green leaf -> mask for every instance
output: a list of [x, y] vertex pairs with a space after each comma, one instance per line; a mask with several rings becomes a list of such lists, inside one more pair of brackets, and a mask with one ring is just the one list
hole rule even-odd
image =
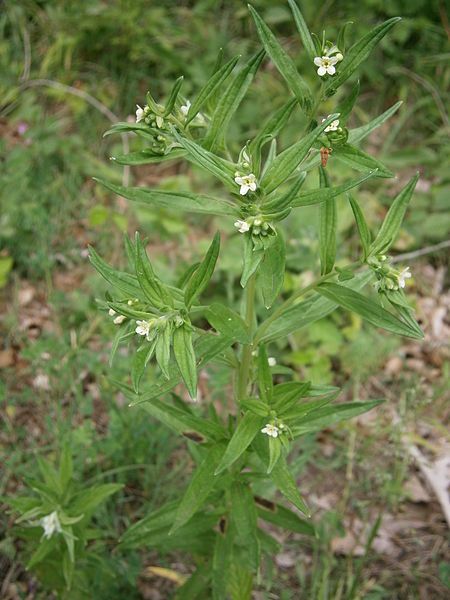
[[212, 276], [217, 260], [220, 248], [220, 234], [217, 232], [203, 260], [188, 282], [185, 291], [184, 297], [186, 305], [189, 309], [194, 300], [201, 294], [208, 284]]
[[259, 566], [260, 556], [260, 546], [257, 534], [257, 512], [254, 499], [249, 487], [239, 482], [235, 482], [231, 488], [231, 516], [236, 532], [236, 537], [239, 544], [247, 548], [249, 552], [250, 566], [253, 570], [257, 570]]
[[250, 333], [247, 325], [243, 320], [236, 312], [224, 305], [219, 303], [214, 303], [209, 306], [205, 312], [205, 316], [211, 325], [220, 333], [228, 337], [237, 341], [242, 344], [246, 344], [250, 343]]
[[182, 498], [177, 510], [173, 524], [171, 529], [169, 535], [173, 533], [188, 521], [203, 505], [219, 479], [214, 477], [214, 473], [225, 451], [225, 444], [218, 444], [208, 449], [206, 454], [200, 465], [198, 466], [191, 479], [188, 487]]
[[59, 465], [59, 477], [61, 489], [65, 491], [70, 483], [73, 475], [73, 464], [71, 451], [68, 443], [64, 443], [61, 453]]
[[172, 333], [172, 328], [168, 322], [159, 335], [158, 335], [156, 343], [155, 352], [156, 360], [162, 372], [166, 379], [170, 379], [169, 366], [170, 356], [170, 352]]
[[357, 148], [348, 144], [334, 147], [332, 156], [337, 158], [346, 164], [360, 171], [372, 171], [378, 177], [382, 177], [389, 178], [394, 176], [393, 172], [388, 169], [385, 165], [376, 159]]
[[280, 505], [270, 501], [259, 501], [256, 498], [258, 517], [268, 522], [295, 533], [307, 535], [315, 535], [315, 530], [313, 525], [309, 522], [301, 518], [294, 512]]
[[174, 329], [173, 338], [173, 345], [174, 355], [180, 371], [181, 375], [191, 397], [195, 400], [197, 392], [197, 377], [196, 360], [192, 342], [192, 331], [185, 325], [183, 325]]
[[267, 469], [267, 473], [270, 474], [273, 470], [275, 466], [280, 458], [282, 453], [282, 444], [280, 438], [274, 438], [270, 436], [268, 440], [269, 446], [269, 463]]
[[110, 496], [123, 488], [124, 484], [102, 484], [82, 491], [76, 494], [70, 504], [70, 511], [74, 513], [87, 513], [93, 510]]
[[316, 287], [319, 294], [336, 303], [348, 310], [357, 313], [364, 319], [376, 327], [379, 327], [396, 334], [419, 339], [423, 336], [418, 336], [417, 331], [384, 309], [377, 303], [369, 298], [345, 286], [334, 283], [325, 282]]
[[249, 86], [253, 79], [266, 52], [261, 51], [250, 59], [243, 69], [237, 74], [223, 93], [212, 116], [209, 128], [204, 143], [204, 147], [211, 150], [220, 145], [223, 140], [229, 124], [245, 95]]
[[313, 61], [316, 56], [317, 56], [314, 42], [312, 38], [303, 16], [295, 1], [293, 0], [288, 0], [288, 2], [292, 11], [296, 25], [298, 30], [304, 47], [309, 56], [309, 58]]
[[264, 249], [262, 246], [258, 248], [254, 247], [252, 236], [249, 234], [243, 234], [243, 241], [244, 246], [243, 257], [243, 270], [240, 282], [240, 285], [244, 288], [247, 284], [251, 276], [255, 273], [261, 262], [264, 256]]
[[243, 454], [262, 427], [264, 423], [264, 417], [261, 417], [250, 412], [246, 412], [237, 426], [237, 427], [228, 445], [224, 456], [214, 474], [217, 475], [230, 466]]
[[[260, 342], [266, 343], [286, 336], [301, 328], [327, 316], [337, 308], [338, 303], [324, 298], [315, 292], [311, 297], [290, 307], [282, 314], [272, 321], [268, 327], [264, 329], [262, 333], [257, 330], [255, 337], [255, 343]], [[367, 271], [358, 275], [343, 285], [353, 289], [362, 289], [373, 276], [372, 271]]]
[[225, 533], [220, 532], [216, 534], [213, 556], [212, 567], [212, 600], [226, 600], [229, 576], [229, 572], [233, 555], [233, 545], [234, 531], [232, 527], [226, 526]]
[[273, 380], [269, 365], [267, 351], [265, 345], [261, 344], [259, 348], [258, 359], [258, 384], [260, 395], [260, 397], [265, 404], [270, 405], [272, 401], [273, 387]]
[[292, 424], [290, 427], [294, 436], [299, 436], [310, 432], [324, 429], [341, 421], [353, 418], [368, 411], [382, 403], [382, 400], [371, 400], [373, 401], [347, 403], [334, 405], [323, 407], [304, 416], [299, 419], [297, 424]]
[[284, 104], [268, 118], [258, 133], [250, 143], [249, 148], [250, 152], [253, 153], [264, 144], [272, 139], [276, 138], [287, 122], [297, 104], [297, 98], [292, 98]]
[[360, 84], [359, 80], [357, 80], [348, 96], [339, 106], [338, 110], [340, 114], [340, 119], [341, 125], [346, 122], [351, 113], [352, 110], [359, 95], [360, 89]]
[[311, 382], [287, 382], [274, 387], [273, 404], [274, 409], [279, 416], [283, 415], [288, 410], [300, 399], [307, 396], [311, 388]]
[[157, 308], [163, 308], [167, 306], [174, 307], [173, 300], [168, 290], [155, 274], [144, 247], [138, 232], [135, 233], [135, 269], [138, 282], [146, 299], [149, 301], [151, 305]]
[[[138, 123], [120, 122], [116, 123], [102, 135], [106, 137], [112, 134], [133, 132], [138, 133], [149, 134], [151, 128], [147, 124], [142, 122]], [[152, 134], [149, 138], [153, 139]]]
[[258, 284], [262, 293], [264, 305], [267, 309], [270, 308], [278, 296], [283, 286], [285, 271], [285, 267], [286, 247], [280, 231], [277, 231], [277, 235], [273, 236], [272, 243], [265, 249], [263, 257], [258, 270]]
[[369, 250], [372, 238], [371, 234], [360, 207], [356, 200], [348, 193], [348, 197], [353, 213], [357, 227], [362, 246], [363, 252], [363, 259], [365, 260], [369, 254]]
[[408, 183], [395, 198], [388, 212], [376, 237], [370, 248], [370, 255], [384, 254], [392, 245], [397, 236], [404, 218], [408, 206], [419, 178], [419, 173], [415, 174]]
[[43, 539], [39, 544], [36, 550], [32, 555], [29, 560], [27, 564], [27, 569], [29, 570], [33, 568], [37, 564], [43, 561], [46, 556], [55, 549], [58, 542], [57, 536], [53, 536], [52, 538], [48, 539]]
[[303, 171], [299, 175], [292, 186], [291, 186], [287, 192], [280, 195], [276, 195], [273, 199], [263, 203], [262, 208], [264, 214], [269, 213], [272, 211], [280, 211], [290, 207], [295, 206], [295, 200], [298, 196], [301, 188], [306, 178], [307, 173]]
[[193, 141], [187, 139], [181, 136], [174, 130], [174, 135], [179, 143], [187, 152], [187, 159], [209, 172], [230, 188], [235, 189], [236, 185], [234, 181], [235, 166], [214, 154]]
[[282, 455], [278, 460], [271, 472], [270, 476], [273, 482], [280, 492], [297, 508], [307, 516], [310, 517], [310, 512], [306, 504], [303, 500], [299, 492], [294, 478], [290, 471], [285, 458]]
[[173, 111], [184, 77], [180, 76], [175, 82], [165, 106], [164, 115], [167, 116]]
[[108, 189], [121, 196], [130, 200], [147, 204], [153, 207], [159, 207], [176, 211], [182, 211], [205, 214], [225, 215], [235, 216], [237, 212], [233, 204], [224, 199], [219, 199], [205, 195], [187, 192], [177, 192], [156, 190], [139, 187], [125, 187], [113, 184], [103, 180], [97, 179], [95, 180], [100, 183]]
[[[111, 157], [111, 160], [120, 165], [138, 166], [139, 165], [159, 163], [165, 161], [178, 159], [184, 157], [186, 153], [183, 149], [174, 149], [165, 154], [155, 153], [145, 148], [144, 150], [132, 152], [125, 154], [121, 154]], [[142, 188], [122, 188], [129, 191], [130, 189], [138, 190]], [[105, 185], [102, 180], [94, 178], [97, 181]], [[119, 195], [121, 195], [125, 197], [124, 193]], [[122, 186], [115, 186], [119, 188]]]
[[340, 115], [332, 114], [323, 122], [319, 125], [310, 133], [277, 156], [270, 167], [265, 174], [261, 181], [261, 186], [268, 195], [286, 181], [289, 176], [291, 175], [306, 156], [314, 143], [328, 125]]
[[287, 83], [290, 90], [294, 93], [305, 112], [309, 113], [312, 106], [312, 96], [309, 87], [300, 75], [293, 61], [280, 44], [268, 26], [267, 26], [253, 7], [249, 4], [249, 9], [255, 22], [257, 31], [263, 46], [277, 68]]
[[[337, 210], [335, 200], [336, 199], [332, 198], [320, 204], [319, 211], [319, 217], [320, 221], [319, 230], [320, 254], [321, 270], [321, 275], [325, 275], [331, 272], [333, 269], [336, 257], [336, 239], [337, 217]], [[328, 176], [323, 167], [319, 167], [320, 183], [321, 187], [328, 190], [330, 187]]]
[[355, 72], [358, 67], [369, 55], [373, 49], [396, 23], [402, 19], [399, 17], [394, 17], [373, 28], [362, 38], [357, 42], [347, 51], [334, 76], [329, 78], [328, 82], [325, 85], [325, 91], [329, 96], [333, 93]]
[[89, 259], [96, 270], [112, 285], [126, 294], [131, 298], [145, 299], [138, 282], [136, 277], [127, 273], [115, 270], [102, 259], [96, 252], [93, 247], [89, 246]]
[[374, 171], [340, 185], [332, 187], [326, 187], [310, 190], [296, 194], [291, 200], [290, 205], [292, 208], [311, 205], [331, 200], [335, 198], [339, 195], [357, 186], [375, 176], [376, 172]]
[[352, 144], [357, 143], [366, 137], [374, 130], [380, 126], [394, 114], [395, 114], [403, 102], [399, 101], [380, 115], [365, 125], [356, 128], [349, 131], [349, 135], [348, 142]]
[[186, 125], [190, 123], [195, 117], [203, 106], [214, 93], [230, 75], [239, 60], [240, 56], [236, 56], [217, 70], [203, 87], [189, 109], [186, 120]]

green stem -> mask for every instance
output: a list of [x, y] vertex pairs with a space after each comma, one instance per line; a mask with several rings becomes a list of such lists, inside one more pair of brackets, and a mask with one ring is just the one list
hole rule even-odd
[[[241, 359], [238, 373], [236, 391], [236, 398], [239, 403], [246, 397], [249, 380], [250, 370], [252, 358], [252, 353], [254, 348], [254, 344], [253, 342], [243, 345]], [[245, 321], [252, 334], [254, 329], [255, 309], [256, 275], [257, 274], [253, 274], [248, 281], [245, 291], [246, 292], [245, 299], [246, 304], [245, 309]]]
[[[313, 289], [323, 282], [339, 274], [333, 270], [333, 271], [320, 277], [310, 284], [296, 291], [275, 311], [262, 323], [255, 335], [254, 344], [257, 344], [261, 339], [271, 323], [281, 315], [294, 304], [297, 299]], [[346, 266], [346, 270], [354, 270], [361, 266], [361, 262], [359, 262]]]

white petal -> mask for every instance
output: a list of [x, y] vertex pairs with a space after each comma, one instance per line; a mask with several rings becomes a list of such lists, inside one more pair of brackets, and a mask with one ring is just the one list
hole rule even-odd
[[314, 64], [317, 66], [321, 66], [322, 64], [322, 58], [320, 57], [315, 57], [314, 60]]
[[240, 190], [240, 195], [246, 195], [250, 188], [249, 186], [244, 184], [245, 185], [241, 185]]
[[249, 187], [251, 191], [255, 191], [257, 187], [256, 182], [251, 182], [249, 185]]
[[326, 74], [327, 70], [325, 67], [321, 66], [317, 71], [318, 75], [322, 77], [323, 76]]
[[339, 60], [336, 56], [329, 57], [329, 62], [331, 65], [335, 65]]
[[330, 75], [334, 75], [336, 71], [335, 67], [332, 65], [331, 65], [327, 67], [326, 72]]

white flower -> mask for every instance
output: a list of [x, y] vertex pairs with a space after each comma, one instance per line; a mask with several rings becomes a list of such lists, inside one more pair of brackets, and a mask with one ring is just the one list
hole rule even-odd
[[[337, 119], [333, 121], [332, 120], [331, 124], [324, 129], [324, 132], [336, 131], [338, 130], [340, 121]], [[326, 119], [322, 119], [322, 124], [325, 120], [326, 122]]]
[[238, 230], [241, 233], [245, 233], [249, 231], [250, 227], [250, 226], [246, 221], [242, 220], [237, 220], [234, 224], [234, 225]]
[[191, 106], [191, 102], [188, 100], [187, 100], [185, 105], [180, 106], [180, 110], [185, 117], [186, 117], [188, 113]]
[[271, 368], [272, 367], [276, 366], [277, 362], [275, 358], [273, 357], [268, 357], [268, 364]]
[[138, 123], [144, 119], [145, 115], [145, 109], [139, 106], [140, 105], [135, 105], [137, 106], [136, 115], [136, 123]]
[[334, 75], [336, 71], [336, 69], [334, 65], [338, 62], [338, 58], [335, 56], [324, 56], [320, 57], [314, 57], [314, 64], [318, 67], [317, 71], [318, 75], [322, 77], [327, 74]]
[[110, 308], [108, 312], [109, 316], [113, 317], [116, 313], [116, 311], [114, 309]]
[[269, 424], [266, 424], [264, 428], [261, 429], [261, 432], [270, 436], [274, 438], [277, 438], [280, 433], [280, 429], [276, 426], [272, 424], [268, 423]]
[[126, 316], [122, 315], [118, 315], [115, 319], [114, 317], [113, 323], [116, 325], [119, 325], [123, 323], [126, 319]]
[[137, 326], [135, 330], [135, 331], [138, 335], [145, 336], [148, 338], [152, 324], [152, 322], [148, 321], [142, 320], [140, 321], [136, 321]]
[[246, 195], [249, 190], [254, 191], [256, 190], [257, 186], [256, 178], [254, 174], [250, 172], [250, 174], [242, 176], [236, 174], [235, 178], [235, 182], [240, 186], [240, 195]]
[[398, 284], [400, 288], [405, 288], [406, 284], [406, 279], [408, 279], [412, 277], [412, 275], [409, 270], [409, 267], [407, 267], [401, 271], [398, 275]]
[[56, 511], [54, 511], [40, 520], [40, 524], [44, 530], [44, 535], [47, 539], [51, 538], [54, 533], [61, 533], [62, 531], [61, 525]]

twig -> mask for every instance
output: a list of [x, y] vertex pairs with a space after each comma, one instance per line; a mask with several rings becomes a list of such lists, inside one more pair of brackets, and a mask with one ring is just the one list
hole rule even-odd
[[419, 257], [433, 253], [441, 250], [446, 248], [450, 248], [450, 240], [446, 240], [437, 244], [413, 251], [397, 255], [391, 259], [393, 263], [401, 262], [405, 260], [413, 260]]
[[[23, 89], [33, 87], [50, 87], [78, 97], [82, 99], [95, 108], [105, 116], [114, 124], [120, 120], [118, 116], [114, 114], [111, 110], [90, 94], [86, 92], [59, 82], [47, 79], [30, 79], [22, 82], [20, 86]], [[130, 166], [124, 166], [122, 182], [124, 187], [128, 186], [130, 177]], [[129, 152], [129, 144], [127, 134], [121, 134], [123, 149], [125, 154]]]

